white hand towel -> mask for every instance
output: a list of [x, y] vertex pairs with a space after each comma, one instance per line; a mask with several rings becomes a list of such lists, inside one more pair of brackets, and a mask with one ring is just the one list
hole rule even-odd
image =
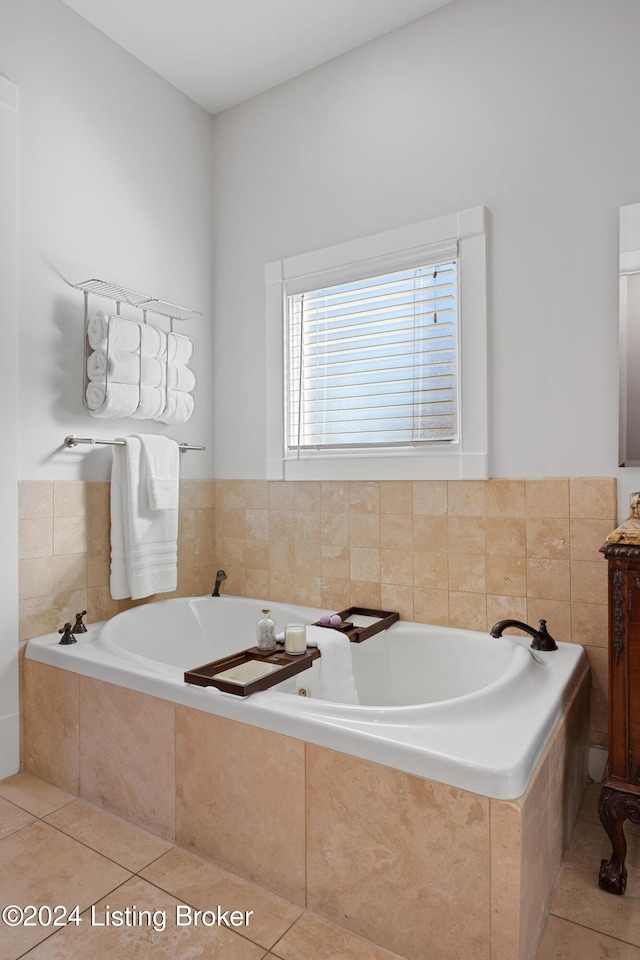
[[167, 390], [166, 406], [162, 413], [153, 418], [157, 420], [166, 423], [182, 423], [187, 421], [191, 417], [194, 407], [194, 401], [192, 396], [188, 393], [175, 390]]
[[179, 502], [179, 450], [177, 442], [164, 436], [140, 434], [135, 434], [142, 445], [143, 457], [146, 467], [149, 505], [151, 510], [177, 510]]
[[191, 339], [175, 333], [169, 333], [167, 336], [167, 357], [169, 361], [182, 364], [188, 364], [193, 352], [193, 343]]
[[191, 369], [183, 364], [171, 362], [167, 363], [167, 384], [169, 388], [188, 393], [192, 392], [195, 386], [195, 377]]
[[86, 400], [91, 415], [102, 418], [117, 418], [131, 416], [138, 406], [139, 398], [139, 387], [135, 385], [109, 382], [108, 387], [104, 382], [96, 381], [89, 381], [86, 390]]
[[[164, 389], [152, 387], [142, 386], [138, 390], [137, 386], [135, 390], [139, 392], [139, 403], [130, 415], [133, 419], [158, 419], [165, 407], [166, 393]], [[109, 392], [113, 386], [109, 384]]]
[[[112, 550], [111, 588], [114, 600], [129, 596], [133, 599], [139, 599], [157, 593], [174, 591], [177, 585], [177, 545], [178, 509], [151, 510], [148, 497], [148, 465], [139, 436], [125, 437], [125, 444], [113, 448], [111, 536]], [[125, 587], [123, 572], [123, 554], [127, 581]]]
[[320, 671], [319, 681], [320, 698], [335, 702], [358, 704], [359, 700], [353, 673], [350, 641], [346, 635], [336, 630], [309, 624], [306, 629], [307, 646], [319, 648], [321, 655], [319, 667]]
[[90, 354], [87, 360], [87, 376], [94, 381], [104, 381], [134, 384], [140, 383], [145, 386], [154, 387], [164, 387], [165, 379], [166, 363], [157, 359], [143, 356], [141, 357], [135, 352], [116, 350], [109, 350], [108, 357], [105, 349], [100, 348]]
[[109, 349], [113, 349], [131, 351], [138, 350], [140, 342], [140, 323], [117, 316], [109, 316], [103, 312], [99, 312], [89, 319], [87, 327], [87, 335], [92, 349], [106, 348], [108, 337]]

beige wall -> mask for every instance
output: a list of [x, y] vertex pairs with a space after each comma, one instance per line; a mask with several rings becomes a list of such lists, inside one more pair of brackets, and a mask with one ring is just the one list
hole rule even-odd
[[[556, 639], [584, 643], [593, 669], [592, 743], [606, 746], [607, 634], [607, 563], [597, 550], [616, 523], [616, 480], [609, 478], [553, 478], [530, 480], [375, 482], [272, 482], [252, 480], [182, 481], [181, 490], [178, 596], [211, 592], [219, 565], [229, 574], [223, 592], [337, 609], [356, 604], [398, 610], [405, 619], [484, 630], [503, 617], [513, 617], [535, 624], [543, 616]], [[108, 483], [72, 481], [28, 481], [20, 483], [20, 639], [58, 629], [78, 610], [87, 608], [89, 622], [112, 616], [132, 602], [111, 600], [109, 592]]]

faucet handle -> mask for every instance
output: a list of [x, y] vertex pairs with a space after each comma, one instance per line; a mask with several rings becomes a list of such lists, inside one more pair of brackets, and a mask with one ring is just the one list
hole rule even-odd
[[66, 622], [63, 628], [58, 629], [59, 634], [62, 634], [61, 641], [60, 639], [59, 644], [66, 645], [72, 644], [78, 642], [72, 631], [70, 622]]
[[534, 641], [532, 645], [536, 650], [549, 651], [557, 650], [557, 645], [553, 637], [548, 632], [545, 619], [540, 619], [539, 624], [539, 639]]
[[87, 632], [87, 628], [81, 619], [87, 614], [87, 610], [83, 610], [75, 615], [75, 623], [72, 629], [72, 633], [76, 634], [81, 633]]

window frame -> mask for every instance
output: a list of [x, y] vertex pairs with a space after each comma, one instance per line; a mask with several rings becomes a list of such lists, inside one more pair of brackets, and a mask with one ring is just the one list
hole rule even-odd
[[[487, 370], [487, 209], [482, 206], [270, 263], [265, 267], [266, 325], [266, 476], [271, 480], [460, 479], [486, 479], [488, 475]], [[286, 359], [285, 354], [286, 295], [316, 288], [320, 285], [384, 273], [414, 265], [426, 256], [437, 258], [439, 249], [450, 249], [452, 241], [458, 244], [459, 339], [459, 440], [430, 443], [412, 447], [362, 448], [304, 451], [294, 457], [287, 455], [284, 416]]]

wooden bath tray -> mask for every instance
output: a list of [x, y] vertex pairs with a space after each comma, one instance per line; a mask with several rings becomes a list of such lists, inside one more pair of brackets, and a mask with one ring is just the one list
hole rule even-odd
[[337, 613], [342, 618], [342, 624], [334, 626], [330, 624], [324, 624], [317, 622], [313, 625], [339, 630], [346, 634], [352, 642], [361, 642], [389, 627], [399, 619], [398, 612], [385, 611], [355, 606], [352, 606]]
[[185, 672], [184, 676], [185, 682], [205, 686], [213, 686], [225, 692], [244, 697], [269, 688], [309, 668], [314, 660], [320, 656], [320, 652], [315, 648], [308, 648], [305, 654], [293, 655], [285, 653], [283, 649], [278, 649], [266, 655], [255, 646]]

